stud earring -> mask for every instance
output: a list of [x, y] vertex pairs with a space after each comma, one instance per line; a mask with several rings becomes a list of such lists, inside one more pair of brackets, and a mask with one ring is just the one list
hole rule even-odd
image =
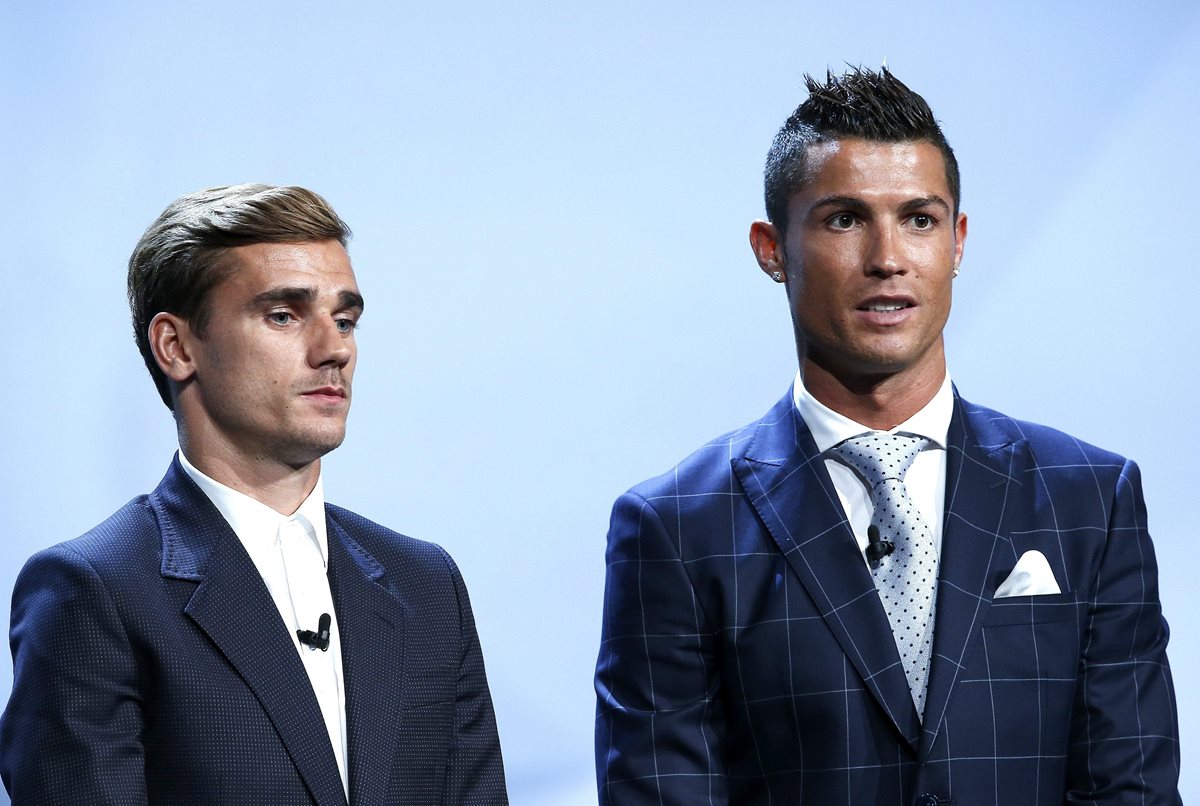
[[784, 278], [783, 273], [779, 271], [775, 271], [771, 273], [771, 278], [776, 282], [782, 282]]
[[955, 277], [959, 276], [960, 270], [958, 264], [954, 265], [952, 271], [952, 275]]

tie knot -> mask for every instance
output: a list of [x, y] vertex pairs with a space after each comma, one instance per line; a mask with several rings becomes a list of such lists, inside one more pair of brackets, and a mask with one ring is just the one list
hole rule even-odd
[[871, 432], [847, 440], [831, 449], [861, 474], [873, 488], [885, 480], [894, 479], [902, 482], [905, 474], [920, 451], [928, 443], [928, 439], [923, 437], [882, 432]]

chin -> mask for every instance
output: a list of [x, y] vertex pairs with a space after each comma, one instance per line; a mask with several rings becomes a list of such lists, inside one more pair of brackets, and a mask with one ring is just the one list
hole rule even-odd
[[294, 434], [285, 442], [281, 439], [280, 444], [281, 453], [289, 457], [289, 464], [296, 466], [303, 466], [319, 459], [341, 445], [344, 440], [345, 434], [344, 428], [336, 431], [312, 431], [302, 434]]

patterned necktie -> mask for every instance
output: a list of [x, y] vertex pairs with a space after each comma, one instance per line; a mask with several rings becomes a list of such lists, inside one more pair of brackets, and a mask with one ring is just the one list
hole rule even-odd
[[871, 525], [878, 529], [879, 538], [894, 544], [895, 550], [873, 565], [872, 574], [891, 626], [917, 712], [923, 717], [932, 645], [938, 560], [932, 532], [908, 495], [902, 479], [918, 453], [928, 442], [927, 438], [873, 431], [846, 441], [831, 449], [861, 474], [870, 486], [874, 509]]

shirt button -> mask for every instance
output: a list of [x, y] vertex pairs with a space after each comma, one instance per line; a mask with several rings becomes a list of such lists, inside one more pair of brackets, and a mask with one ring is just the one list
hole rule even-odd
[[939, 806], [939, 798], [932, 794], [923, 794], [916, 800], [916, 806]]

